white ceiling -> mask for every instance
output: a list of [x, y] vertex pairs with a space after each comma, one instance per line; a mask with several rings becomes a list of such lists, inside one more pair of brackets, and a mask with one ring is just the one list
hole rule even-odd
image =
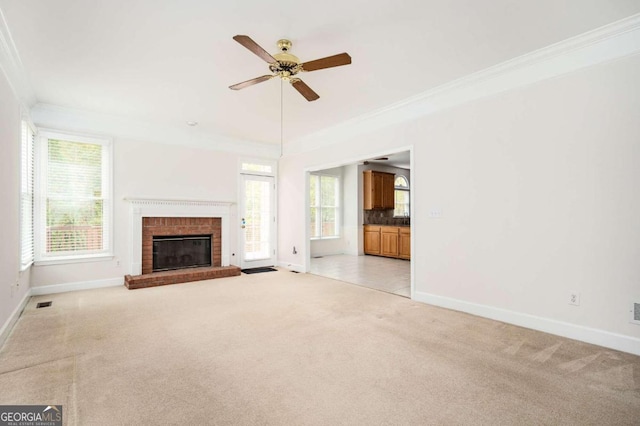
[[145, 122], [181, 125], [190, 120], [199, 122], [198, 131], [246, 140], [280, 143], [280, 82], [276, 79], [239, 91], [228, 90], [229, 85], [268, 73], [267, 64], [231, 39], [236, 34], [247, 34], [268, 51], [275, 54], [277, 39], [288, 38], [293, 41], [293, 51], [303, 62], [347, 51], [353, 59], [352, 65], [302, 74], [303, 80], [321, 96], [319, 100], [309, 103], [285, 82], [284, 93], [284, 138], [286, 143], [504, 61], [640, 12], [639, 0], [518, 0], [401, 0], [392, 2], [385, 0], [279, 0], [268, 2], [253, 0], [216, 1], [190, 0], [119, 0], [99, 1], [65, 0], [0, 0], [0, 6], [37, 99], [42, 103], [134, 118]]
[[[410, 152], [408, 151], [401, 152], [390, 154], [366, 160], [369, 163], [378, 164], [386, 166], [402, 168], [406, 169], [410, 169]], [[386, 158], [386, 160], [380, 159], [381, 158]]]

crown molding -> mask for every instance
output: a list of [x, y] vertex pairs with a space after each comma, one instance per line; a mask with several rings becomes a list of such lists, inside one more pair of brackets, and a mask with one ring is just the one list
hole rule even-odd
[[583, 69], [592, 66], [635, 54], [640, 53], [640, 13], [512, 59], [444, 84], [398, 102], [295, 140], [285, 145], [285, 155], [309, 151], [339, 142], [395, 124], [442, 111], [450, 108]]
[[120, 138], [171, 145], [188, 146], [204, 149], [245, 154], [249, 152], [258, 157], [275, 158], [280, 157], [280, 146], [275, 144], [236, 139], [222, 135], [203, 131], [197, 128], [176, 126], [172, 124], [146, 122], [127, 117], [100, 113], [48, 104], [38, 103], [30, 111], [31, 118], [37, 127], [71, 131], [83, 133], [98, 133], [108, 135], [115, 138]]
[[26, 110], [37, 103], [37, 99], [33, 90], [29, 82], [17, 49], [1, 8], [0, 11], [0, 68], [13, 92], [16, 97]]

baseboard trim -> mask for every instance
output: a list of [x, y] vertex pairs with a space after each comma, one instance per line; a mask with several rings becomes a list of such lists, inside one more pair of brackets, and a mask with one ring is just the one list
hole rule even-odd
[[29, 289], [25, 294], [20, 302], [16, 307], [9, 317], [5, 322], [0, 330], [0, 347], [1, 349], [6, 340], [9, 336], [20, 316], [22, 312], [26, 306], [31, 296], [32, 296], [31, 289]]
[[326, 252], [314, 252], [311, 256], [310, 255], [311, 259], [319, 257], [325, 257], [332, 256], [348, 254], [343, 251], [338, 252], [332, 251], [328, 251]]
[[124, 285], [124, 277], [117, 277], [108, 279], [89, 281], [85, 281], [43, 286], [31, 288], [31, 295], [36, 296], [82, 290], [86, 290], [109, 287], [120, 286]]
[[633, 354], [640, 355], [640, 339], [629, 336], [614, 333], [555, 320], [474, 303], [427, 293], [416, 291], [413, 300], [437, 306], [467, 313], [507, 323], [560, 336], [621, 351]]
[[293, 271], [301, 273], [305, 273], [304, 266], [296, 264], [293, 264], [285, 262], [278, 262], [276, 266], [280, 267]]

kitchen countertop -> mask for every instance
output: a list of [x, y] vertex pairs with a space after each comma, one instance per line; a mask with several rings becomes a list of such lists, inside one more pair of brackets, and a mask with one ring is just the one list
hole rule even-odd
[[401, 224], [395, 225], [397, 224], [375, 224], [371, 223], [369, 224], [365, 224], [362, 226], [380, 226], [399, 227], [411, 227], [411, 225], [409, 224]]

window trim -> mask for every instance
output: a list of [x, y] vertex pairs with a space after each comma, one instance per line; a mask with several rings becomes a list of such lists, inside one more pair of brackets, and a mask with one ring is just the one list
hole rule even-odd
[[[323, 240], [338, 239], [342, 238], [341, 227], [342, 222], [341, 217], [342, 210], [341, 205], [341, 200], [342, 192], [341, 188], [342, 182], [341, 177], [333, 174], [310, 172], [309, 175], [309, 191], [312, 178], [317, 175], [320, 182], [322, 177], [329, 177], [337, 179], [337, 191], [336, 198], [335, 213], [335, 224], [336, 234], [329, 236], [322, 236], [322, 226], [320, 226], [320, 236], [310, 236], [310, 240]], [[322, 203], [320, 199], [320, 203], [318, 206], [309, 204], [309, 215], [312, 208], [316, 208], [320, 210], [320, 216], [322, 211]], [[317, 197], [321, 198], [321, 191], [318, 191]]]
[[[49, 129], [40, 129], [35, 144], [35, 170], [34, 236], [34, 262], [35, 266], [111, 260], [114, 256], [113, 237], [114, 233], [113, 162], [113, 139], [106, 136], [92, 135]], [[107, 240], [103, 245], [104, 249], [95, 253], [87, 253], [56, 255], [47, 255], [45, 247], [46, 241], [46, 181], [48, 144], [48, 139], [57, 139], [71, 142], [97, 144], [102, 146], [102, 168], [103, 190], [103, 199], [106, 206], [103, 211], [103, 238]]]

